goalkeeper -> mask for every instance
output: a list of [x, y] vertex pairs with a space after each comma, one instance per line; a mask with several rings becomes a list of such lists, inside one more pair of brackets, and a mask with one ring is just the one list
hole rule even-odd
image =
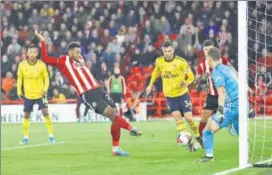
[[[33, 106], [37, 103], [39, 106], [38, 110], [42, 110], [42, 112], [49, 137], [49, 143], [55, 143], [55, 139], [54, 139], [52, 122], [48, 112], [47, 97], [47, 92], [49, 85], [49, 81], [47, 69], [45, 64], [41, 61], [37, 59], [38, 53], [38, 48], [34, 45], [30, 45], [27, 50], [27, 59], [20, 62], [18, 70], [17, 89], [17, 93], [18, 97], [24, 99], [24, 110], [23, 133], [24, 137], [20, 143], [21, 144], [27, 144], [29, 141], [29, 133], [30, 119], [30, 115], [33, 110]], [[22, 88], [25, 91], [22, 94]]]
[[209, 50], [207, 56], [207, 62], [210, 67], [213, 68], [212, 79], [215, 85], [218, 92], [218, 108], [216, 114], [209, 118], [203, 132], [203, 142], [206, 154], [205, 156], [195, 162], [208, 162], [213, 161], [214, 157], [213, 153], [214, 137], [214, 133], [224, 127], [228, 126], [232, 123], [237, 134], [239, 133], [238, 126], [239, 107], [238, 86], [238, 81], [237, 77], [232, 69], [228, 66], [222, 64], [220, 60], [221, 60], [220, 50], [214, 47]]
[[161, 75], [163, 87], [163, 92], [167, 100], [168, 105], [172, 116], [176, 122], [177, 131], [179, 132], [186, 131], [185, 124], [182, 119], [182, 115], [183, 115], [196, 137], [198, 142], [202, 142], [199, 132], [197, 122], [193, 119], [192, 114], [192, 108], [191, 101], [190, 97], [188, 93], [188, 87], [194, 80], [194, 75], [189, 66], [186, 60], [174, 54], [175, 51], [173, 46], [170, 41], [166, 41], [163, 46], [163, 56], [157, 58], [155, 68], [153, 71], [151, 79], [149, 84], [146, 90], [146, 95], [150, 94], [153, 85], [156, 79]]

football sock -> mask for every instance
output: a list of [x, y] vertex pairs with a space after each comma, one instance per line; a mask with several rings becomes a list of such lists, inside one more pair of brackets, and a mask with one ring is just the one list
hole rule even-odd
[[189, 126], [192, 130], [196, 137], [199, 137], [200, 136], [197, 123], [195, 120], [190, 121], [192, 122], [188, 122]]
[[113, 148], [119, 147], [119, 143], [121, 130], [120, 126], [116, 124], [112, 123], [111, 127], [111, 131], [112, 141]]
[[213, 133], [211, 130], [204, 130], [203, 135], [203, 142], [207, 158], [208, 157], [213, 157]]
[[23, 125], [23, 133], [24, 137], [27, 137], [28, 139], [29, 135], [29, 130], [30, 122], [30, 118], [24, 118]]
[[202, 133], [206, 125], [206, 122], [200, 121], [200, 123], [198, 127], [200, 136], [202, 137], [204, 135]]
[[52, 122], [49, 116], [44, 116], [45, 122], [45, 123], [49, 136], [53, 136], [53, 127]]
[[113, 122], [115, 124], [119, 125], [119, 127], [120, 127], [127, 130], [131, 130], [132, 129], [132, 125], [125, 120], [125, 119], [119, 116], [116, 116]]
[[178, 132], [185, 131], [186, 131], [185, 123], [181, 120], [177, 121], [176, 122], [176, 127]]

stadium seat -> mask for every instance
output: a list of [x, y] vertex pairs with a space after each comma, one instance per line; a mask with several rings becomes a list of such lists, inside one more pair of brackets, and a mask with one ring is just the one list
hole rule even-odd
[[272, 113], [272, 106], [266, 106], [265, 109], [265, 115], [271, 115]]

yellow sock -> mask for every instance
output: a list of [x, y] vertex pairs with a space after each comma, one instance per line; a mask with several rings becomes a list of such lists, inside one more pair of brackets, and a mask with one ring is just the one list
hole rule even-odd
[[188, 122], [188, 124], [191, 129], [194, 133], [196, 137], [199, 137], [200, 136], [197, 122], [194, 120], [190, 121], [192, 122]]
[[45, 122], [46, 127], [49, 135], [53, 136], [53, 125], [50, 117], [48, 116], [44, 116]]
[[178, 132], [185, 131], [186, 131], [185, 123], [181, 120], [177, 121], [176, 120], [176, 124], [177, 130]]
[[23, 133], [24, 137], [29, 137], [29, 133], [30, 119], [28, 118], [24, 118], [23, 125]]

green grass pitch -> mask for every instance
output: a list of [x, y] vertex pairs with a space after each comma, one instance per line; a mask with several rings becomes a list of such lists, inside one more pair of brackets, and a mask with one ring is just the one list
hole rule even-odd
[[[204, 154], [203, 149], [193, 153], [188, 152], [186, 148], [178, 146], [175, 142], [176, 136], [175, 125], [173, 121], [162, 121], [158, 122], [146, 122], [134, 123], [135, 126], [141, 129], [144, 134], [142, 137], [131, 137], [126, 131], [122, 131], [121, 144], [122, 149], [131, 153], [130, 157], [115, 157], [111, 155], [111, 138], [109, 132], [110, 123], [89, 123], [79, 124], [75, 123], [67, 124], [54, 124], [55, 136], [57, 141], [63, 144], [36, 146], [39, 144], [47, 144], [47, 134], [44, 124], [32, 124], [30, 128], [30, 143], [24, 148], [18, 150], [18, 144], [22, 137], [21, 125], [17, 124], [2, 124], [1, 146], [2, 162], [2, 174], [5, 175], [95, 175], [210, 175], [214, 173], [237, 167], [238, 165], [238, 137], [230, 136], [226, 129], [219, 132], [215, 135], [215, 162], [206, 164], [196, 164], [193, 162]], [[272, 148], [272, 129], [266, 132], [266, 136], [271, 142], [264, 142], [260, 137], [254, 153], [261, 155], [263, 146]], [[238, 172], [232, 174], [239, 175], [251, 175], [268, 173], [272, 174], [272, 169], [264, 169], [251, 168]], [[256, 121], [257, 134], [264, 134], [263, 121]], [[263, 155], [269, 158], [271, 153], [271, 149], [265, 149]], [[266, 123], [267, 126], [272, 126], [272, 120]], [[250, 127], [256, 127], [252, 123]]]

